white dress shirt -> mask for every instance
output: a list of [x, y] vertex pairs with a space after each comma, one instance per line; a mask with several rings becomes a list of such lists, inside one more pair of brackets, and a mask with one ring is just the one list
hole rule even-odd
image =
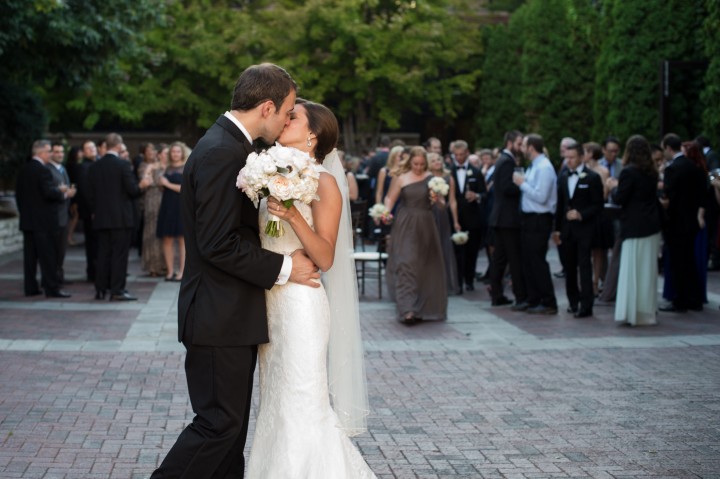
[[573, 174], [573, 170], [570, 170], [568, 174], [568, 184], [569, 198], [572, 198], [579, 180], [579, 175], [584, 171], [584, 165], [581, 163], [576, 170], [574, 170], [576, 174]]
[[557, 189], [556, 182], [557, 178], [554, 168], [549, 160], [544, 154], [539, 154], [532, 162], [532, 166], [528, 170], [526, 174], [525, 180], [520, 187], [522, 193], [521, 198], [521, 210], [525, 213], [535, 213], [542, 214], [555, 212], [557, 201]]

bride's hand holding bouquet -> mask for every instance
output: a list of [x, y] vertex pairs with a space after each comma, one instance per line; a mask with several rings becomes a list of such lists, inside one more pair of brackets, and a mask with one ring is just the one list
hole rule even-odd
[[[273, 198], [277, 200], [272, 203], [268, 202], [269, 219], [264, 232], [272, 237], [280, 237], [285, 233], [279, 219], [291, 218], [297, 211], [293, 206], [295, 199], [308, 204], [317, 198], [316, 192], [318, 187], [319, 173], [309, 155], [297, 149], [276, 145], [259, 153], [251, 153], [247, 158], [246, 164], [240, 171], [237, 178], [236, 186], [244, 192], [253, 202], [257, 208], [261, 198]], [[292, 211], [288, 218], [288, 211]]]

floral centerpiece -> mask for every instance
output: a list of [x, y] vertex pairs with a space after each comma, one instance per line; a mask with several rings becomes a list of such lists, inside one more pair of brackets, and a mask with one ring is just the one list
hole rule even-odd
[[[308, 205], [317, 198], [316, 192], [318, 187], [319, 173], [314, 166], [314, 162], [307, 153], [296, 149], [275, 145], [267, 150], [257, 153], [248, 154], [246, 164], [240, 171], [237, 178], [236, 186], [244, 192], [253, 202], [256, 208], [261, 199], [272, 196], [281, 201], [286, 208], [290, 207], [296, 199]], [[265, 227], [265, 233], [272, 237], [279, 237], [283, 235], [284, 231], [280, 220], [277, 216], [271, 215]]]

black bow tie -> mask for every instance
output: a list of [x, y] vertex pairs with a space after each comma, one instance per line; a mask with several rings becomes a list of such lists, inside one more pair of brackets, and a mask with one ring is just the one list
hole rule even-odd
[[457, 168], [459, 170], [465, 170], [467, 168], [466, 165], [458, 165]]
[[570, 177], [571, 176], [574, 175], [578, 175], [578, 172], [575, 170], [573, 170], [569, 172]]

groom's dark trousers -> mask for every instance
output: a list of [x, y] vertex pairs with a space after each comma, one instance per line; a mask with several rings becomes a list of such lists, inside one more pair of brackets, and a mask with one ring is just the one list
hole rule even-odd
[[253, 376], [257, 355], [257, 345], [269, 341], [265, 303], [265, 291], [273, 286], [279, 275], [283, 262], [283, 255], [261, 249], [257, 208], [235, 185], [236, 177], [253, 148], [239, 128], [222, 115], [198, 143], [185, 165], [181, 190], [181, 209], [186, 249], [186, 261], [178, 301], [178, 338], [187, 349], [185, 368], [191, 405], [196, 415], [180, 436], [160, 466], [151, 477], [155, 479], [242, 479], [244, 472], [243, 452], [247, 434]]

